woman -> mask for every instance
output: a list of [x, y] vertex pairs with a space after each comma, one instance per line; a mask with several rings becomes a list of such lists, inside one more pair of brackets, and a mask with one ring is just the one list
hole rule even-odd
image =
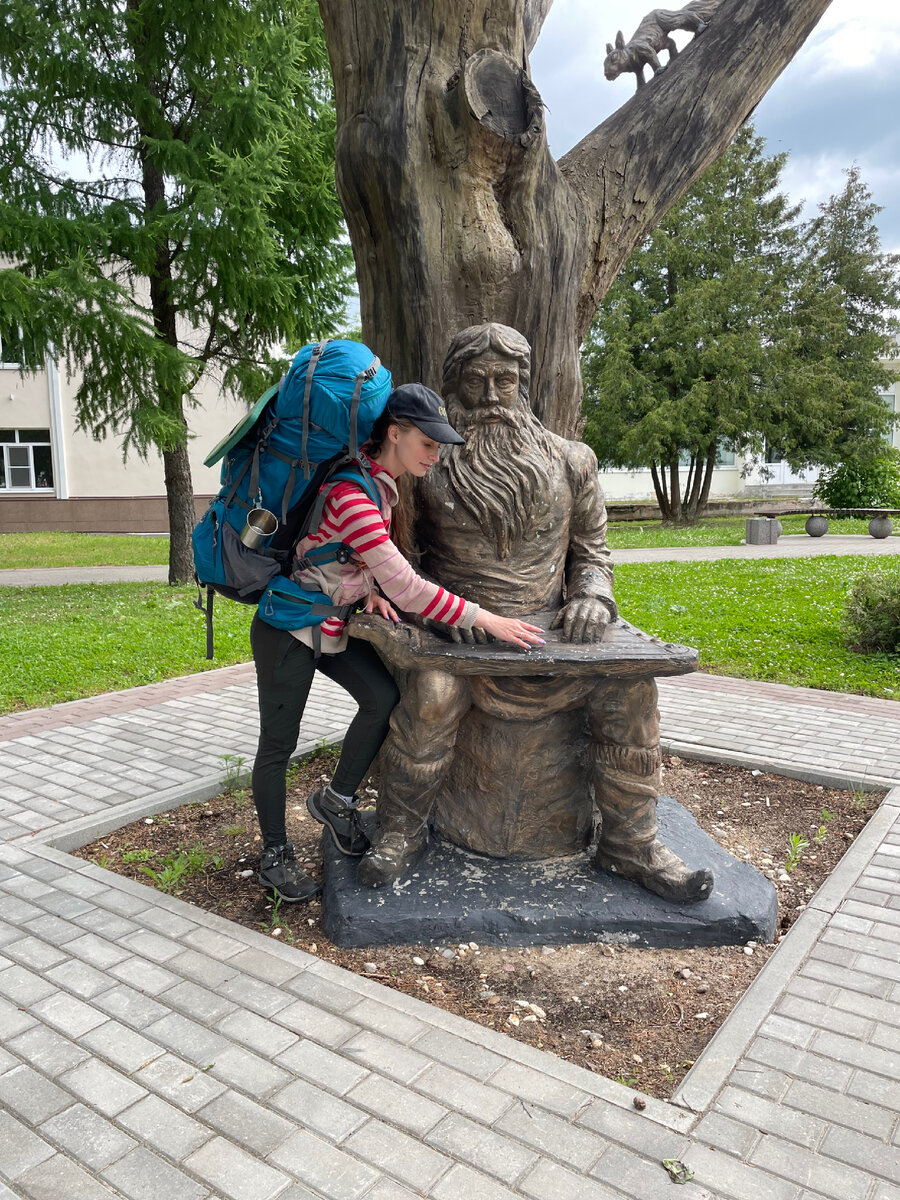
[[[306, 901], [320, 892], [320, 886], [299, 868], [285, 829], [286, 769], [295, 748], [304, 709], [316, 668], [345, 688], [360, 706], [343, 742], [340, 759], [331, 782], [313, 792], [307, 803], [311, 815], [326, 826], [341, 852], [360, 857], [370, 845], [358, 821], [356, 792], [388, 732], [390, 714], [399, 697], [395, 682], [370, 644], [348, 637], [344, 621], [329, 617], [320, 626], [321, 656], [316, 658], [312, 629], [282, 632], [256, 618], [251, 626], [251, 643], [256, 666], [260, 709], [260, 738], [251, 782], [264, 843], [258, 881], [285, 902]], [[331, 487], [318, 529], [303, 538], [297, 548], [294, 578], [303, 585], [328, 594], [337, 606], [365, 600], [365, 611], [399, 623], [395, 607], [463, 629], [480, 628], [493, 637], [524, 648], [544, 644], [539, 627], [494, 614], [417, 575], [391, 537], [391, 514], [398, 502], [397, 480], [406, 475], [421, 478], [438, 461], [441, 444], [463, 444], [463, 439], [450, 427], [440, 396], [418, 383], [395, 388], [361, 455], [379, 492], [379, 507], [356, 485], [345, 481]], [[310, 568], [302, 559], [313, 546], [338, 540], [353, 548], [353, 559]]]

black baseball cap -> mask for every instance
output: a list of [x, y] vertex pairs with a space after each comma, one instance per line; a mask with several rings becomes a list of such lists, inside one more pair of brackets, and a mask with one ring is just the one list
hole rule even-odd
[[389, 418], [406, 418], [428, 437], [440, 443], [461, 445], [465, 444], [464, 440], [449, 423], [444, 403], [439, 395], [421, 383], [408, 383], [395, 388], [389, 395], [385, 411]]

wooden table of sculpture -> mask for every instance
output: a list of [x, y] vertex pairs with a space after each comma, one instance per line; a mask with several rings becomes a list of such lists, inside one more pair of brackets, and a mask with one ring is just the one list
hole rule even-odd
[[618, 619], [606, 539], [606, 513], [594, 455], [588, 446], [553, 435], [534, 416], [528, 403], [531, 351], [525, 337], [507, 326], [487, 324], [466, 329], [454, 339], [445, 360], [443, 390], [450, 421], [466, 439], [465, 447], [447, 447], [422, 484], [416, 533], [423, 571], [445, 586], [501, 613], [530, 619], [553, 631], [546, 646], [524, 652], [508, 645], [462, 644], [408, 625], [393, 627], [378, 617], [353, 617], [350, 631], [373, 642], [386, 661], [408, 673], [382, 754], [375, 841], [357, 869], [359, 883], [374, 887], [406, 878], [427, 847], [429, 824], [457, 845], [495, 857], [544, 858], [584, 851], [599, 815], [600, 832], [593, 860], [597, 867], [623, 875], [671, 901], [687, 903], [708, 899], [714, 883], [709, 869], [688, 867], [659, 839], [656, 812], [660, 770], [656, 676], [695, 670], [697, 651], [652, 639]]

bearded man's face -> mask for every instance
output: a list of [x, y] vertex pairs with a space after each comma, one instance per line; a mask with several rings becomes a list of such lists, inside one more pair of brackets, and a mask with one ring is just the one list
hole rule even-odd
[[510, 409], [514, 407], [518, 396], [520, 379], [518, 361], [489, 349], [480, 356], [465, 363], [460, 373], [456, 398], [466, 410], [480, 410], [477, 420], [491, 420], [491, 411], [497, 409]]

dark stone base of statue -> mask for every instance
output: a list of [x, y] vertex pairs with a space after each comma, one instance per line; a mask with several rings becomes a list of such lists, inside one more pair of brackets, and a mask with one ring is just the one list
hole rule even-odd
[[715, 892], [701, 905], [680, 905], [665, 901], [638, 885], [593, 867], [589, 853], [532, 861], [492, 858], [467, 851], [433, 835], [427, 856], [405, 877], [392, 886], [372, 890], [355, 884], [357, 861], [340, 855], [329, 839], [322, 839], [325, 864], [323, 924], [326, 935], [338, 946], [455, 944], [472, 940], [485, 945], [563, 944], [595, 941], [649, 947], [685, 947], [738, 944], [751, 940], [771, 943], [775, 934], [777, 903], [773, 884], [749, 865], [732, 857], [698, 827], [693, 817], [671, 797], [659, 797], [657, 815], [663, 840], [690, 865], [710, 867], [715, 875]]

